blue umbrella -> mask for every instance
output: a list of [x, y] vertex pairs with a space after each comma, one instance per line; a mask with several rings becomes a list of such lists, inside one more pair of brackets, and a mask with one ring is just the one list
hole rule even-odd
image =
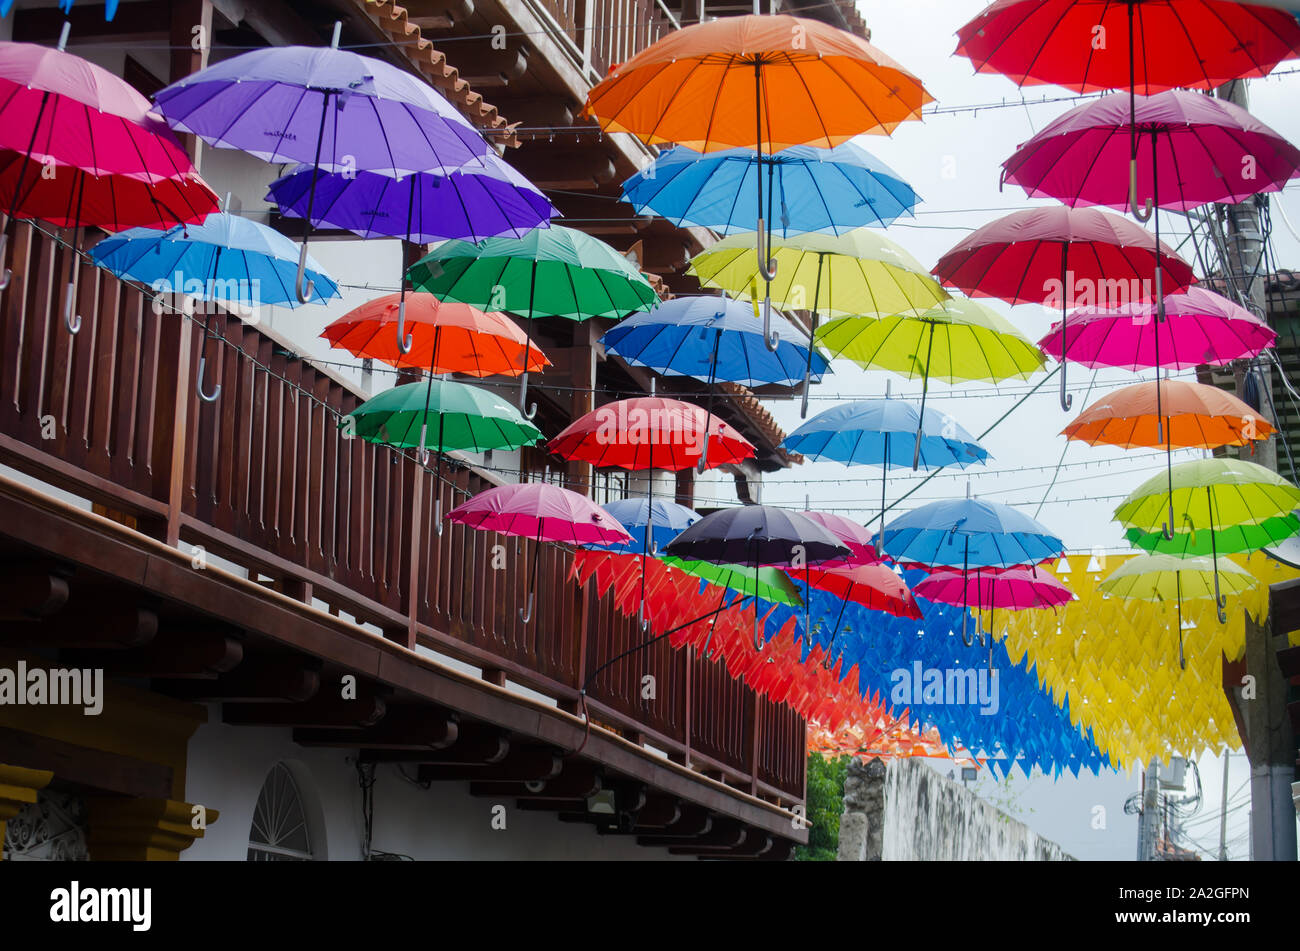
[[[809, 344], [805, 346], [788, 341], [789, 332], [782, 332], [775, 351], [766, 346], [763, 324], [747, 304], [716, 296], [689, 296], [668, 300], [652, 311], [634, 314], [606, 333], [600, 340], [605, 349], [632, 364], [645, 367], [667, 376], [691, 377], [706, 383], [709, 388], [708, 412], [711, 418], [713, 385], [720, 380], [747, 386], [773, 385], [796, 386], [810, 365], [818, 382], [829, 369], [829, 362]], [[701, 473], [707, 468], [708, 444], [698, 465]]]
[[[699, 520], [701, 516], [691, 509], [666, 500], [639, 498], [632, 498], [608, 503], [602, 507], [624, 527], [632, 537], [632, 541], [604, 546], [596, 546], [615, 553], [628, 554], [640, 554], [664, 548], [682, 531]], [[646, 529], [650, 528], [649, 546], [647, 544]]]
[[789, 452], [800, 453], [816, 461], [831, 460], [847, 465], [878, 465], [882, 467], [882, 503], [881, 526], [884, 527], [885, 491], [889, 466], [908, 467], [918, 457], [920, 466], [928, 470], [952, 466], [962, 468], [986, 462], [991, 456], [975, 439], [951, 417], [932, 408], [920, 410], [910, 401], [886, 398], [849, 402], [820, 413], [787, 436], [781, 447]]
[[[840, 234], [861, 226], [887, 226], [905, 214], [910, 216], [919, 200], [914, 190], [899, 175], [860, 146], [850, 142], [831, 149], [797, 146], [761, 158], [762, 173], [779, 209], [780, 236], [814, 232]], [[652, 213], [680, 225], [703, 226], [722, 234], [753, 231], [755, 221], [762, 216], [757, 205], [756, 177], [760, 169], [760, 156], [751, 149], [733, 149], [702, 154], [679, 146], [661, 154], [655, 162], [623, 183], [623, 199], [643, 213]]]
[[[161, 293], [176, 293], [207, 301], [223, 301], [244, 306], [264, 304], [298, 307], [295, 283], [299, 265], [297, 247], [286, 237], [271, 228], [231, 214], [218, 212], [208, 215], [201, 225], [180, 225], [167, 229], [133, 228], [105, 238], [88, 253], [95, 263], [122, 279], [137, 281]], [[317, 302], [340, 296], [337, 285], [313, 258], [302, 259], [313, 284], [310, 300]], [[209, 403], [219, 396], [219, 385], [210, 395], [203, 392], [203, 363], [201, 359], [197, 384], [199, 395]]]

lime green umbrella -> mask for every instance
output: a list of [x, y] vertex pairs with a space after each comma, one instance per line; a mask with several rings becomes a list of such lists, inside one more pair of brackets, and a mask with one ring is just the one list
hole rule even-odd
[[[421, 464], [427, 464], [429, 449], [438, 452], [437, 475], [440, 481], [443, 452], [458, 450], [478, 452], [500, 449], [513, 449], [536, 444], [543, 439], [542, 433], [511, 404], [486, 389], [443, 379], [431, 379], [426, 382], [409, 383], [386, 390], [361, 405], [342, 419], [340, 426], [371, 443], [419, 450]], [[435, 512], [435, 530], [441, 535], [442, 528], [440, 492]], [[436, 441], [429, 443], [429, 430], [437, 431]]]
[[802, 604], [794, 585], [784, 573], [775, 568], [761, 567], [756, 570], [737, 565], [685, 560], [671, 556], [660, 556], [664, 564], [746, 597], [756, 597], [764, 601], [792, 606], [798, 606]]
[[[657, 306], [659, 296], [637, 268], [609, 245], [584, 233], [566, 227], [554, 226], [532, 231], [519, 238], [491, 238], [476, 244], [458, 240], [446, 241], [408, 269], [407, 275], [415, 288], [432, 293], [440, 299], [461, 302], [488, 312], [507, 312], [524, 318], [557, 317], [580, 320], [596, 317], [619, 319]], [[524, 408], [528, 382], [528, 372], [521, 375], [519, 406]], [[526, 414], [532, 419], [536, 406]]]
[[1220, 566], [1215, 559], [1200, 557], [1182, 558], [1165, 554], [1144, 554], [1130, 559], [1097, 586], [1104, 593], [1127, 599], [1136, 599], [1154, 602], [1176, 602], [1180, 666], [1185, 667], [1183, 652], [1181, 602], [1184, 598], [1197, 599], [1215, 598], [1220, 614], [1220, 623], [1225, 620], [1222, 612], [1226, 594], [1241, 594], [1258, 584], [1256, 577], [1232, 562], [1225, 562]]
[[1185, 462], [1145, 482], [1126, 498], [1115, 511], [1115, 517], [1127, 530], [1136, 529], [1143, 533], [1160, 532], [1166, 542], [1175, 542], [1175, 529], [1192, 534], [1208, 534], [1215, 581], [1217, 611], [1220, 623], [1226, 623], [1225, 598], [1219, 596], [1218, 537], [1221, 532], [1231, 533], [1242, 526], [1261, 525], [1269, 520], [1286, 516], [1300, 504], [1300, 489], [1269, 469], [1243, 460], [1224, 458]]
[[[1293, 514], [1266, 519], [1258, 524], [1232, 526], [1212, 533], [1218, 553], [1238, 553], [1255, 551], [1275, 544], [1300, 534], [1300, 520]], [[1139, 529], [1128, 529], [1125, 534], [1127, 541], [1136, 548], [1151, 552], [1187, 557], [1211, 555], [1211, 532], [1173, 532], [1173, 539], [1166, 539], [1162, 531], [1144, 532]]]
[[[949, 299], [918, 316], [893, 315], [877, 319], [860, 316], [841, 317], [818, 330], [816, 340], [834, 356], [848, 358], [865, 369], [876, 368], [923, 380], [922, 416], [924, 411], [930, 378], [947, 382], [966, 381], [996, 382], [1010, 378], [1027, 379], [1042, 368], [1045, 358], [1041, 351], [1001, 315], [984, 304], [965, 298]], [[919, 430], [912, 469], [918, 468], [920, 440]]]

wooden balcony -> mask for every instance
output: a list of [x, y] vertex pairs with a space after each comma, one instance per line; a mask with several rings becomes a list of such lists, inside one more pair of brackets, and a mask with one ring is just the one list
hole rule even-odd
[[[535, 618], [521, 623], [534, 543], [449, 525], [439, 534], [433, 514], [440, 498], [443, 512], [492, 484], [492, 475], [457, 461], [444, 468], [443, 484], [407, 454], [346, 437], [338, 423], [363, 397], [340, 379], [287, 351], [280, 341], [230, 315], [213, 315], [211, 337], [202, 340], [202, 319], [155, 312], [147, 293], [81, 261], [75, 309], [84, 317], [76, 337], [62, 326], [65, 290], [73, 257], [62, 244], [21, 222], [9, 244], [13, 280], [0, 302], [0, 462], [93, 505], [130, 532], [112, 543], [197, 551], [247, 570], [249, 579], [297, 601], [304, 624], [328, 611], [361, 651], [375, 639], [350, 621], [372, 626], [401, 649], [425, 648], [480, 668], [486, 681], [528, 687], [572, 712], [589, 671], [641, 640], [640, 630], [610, 603], [568, 581], [571, 554], [549, 543], [540, 552]], [[805, 724], [788, 706], [771, 704], [718, 666], [662, 643], [603, 672], [587, 694], [593, 721], [635, 745], [661, 750], [672, 761], [747, 797], [786, 807], [804, 799]], [[23, 546], [76, 562], [79, 549], [58, 529], [9, 522], [0, 525], [6, 549]], [[283, 648], [289, 626], [277, 610], [239, 627], [258, 642], [244, 644], [243, 665], [258, 662], [257, 643]], [[152, 577], [115, 579], [147, 587], [183, 608], [215, 615], [221, 607]], [[220, 382], [223, 392], [212, 404], [198, 400], [194, 386], [201, 352], [206, 356], [207, 387]], [[347, 642], [336, 639], [324, 663], [347, 668]], [[154, 689], [175, 681], [154, 655]], [[654, 699], [642, 699], [645, 675], [655, 677]], [[398, 666], [415, 664], [411, 654], [396, 650]], [[493, 570], [493, 556], [505, 550], [505, 570]], [[112, 575], [111, 560], [88, 569]], [[364, 731], [348, 742], [365, 749]], [[229, 584], [232, 600], [248, 588]], [[225, 576], [211, 571], [207, 586]]]

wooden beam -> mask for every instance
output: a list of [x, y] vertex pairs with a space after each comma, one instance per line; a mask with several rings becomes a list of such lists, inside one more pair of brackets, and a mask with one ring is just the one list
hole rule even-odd
[[35, 769], [52, 770], [61, 782], [75, 786], [81, 790], [129, 796], [169, 798], [173, 791], [173, 772], [171, 767], [23, 731], [0, 727], [0, 762]]
[[29, 620], [47, 617], [62, 609], [67, 604], [70, 594], [70, 587], [68, 579], [51, 567], [28, 563], [10, 563], [0, 566], [0, 620]]
[[0, 643], [10, 647], [33, 647], [122, 649], [141, 647], [149, 643], [157, 633], [159, 622], [156, 613], [151, 609], [118, 602], [105, 605], [88, 605], [83, 601], [74, 600], [73, 606], [44, 621], [13, 625], [0, 630]]
[[637, 844], [647, 846], [709, 846], [730, 849], [740, 846], [746, 836], [746, 827], [734, 819], [719, 817], [714, 819], [710, 827], [695, 835], [677, 833], [675, 825], [663, 834], [637, 835]]
[[222, 706], [223, 722], [234, 725], [283, 726], [302, 728], [359, 728], [372, 726], [384, 717], [386, 710], [385, 701], [377, 695], [361, 692], [355, 699], [344, 699], [335, 695], [318, 695], [303, 703], [291, 704], [263, 703], [227, 703]]
[[20, 8], [13, 12], [13, 41], [53, 45], [57, 39], [65, 20], [71, 23], [70, 43], [76, 45], [110, 42], [116, 44], [157, 38], [167, 34], [170, 17], [169, 3], [162, 0], [142, 0], [138, 2], [122, 3], [112, 21], [106, 19], [106, 5], [77, 2], [66, 16], [57, 6], [34, 8]]
[[447, 746], [437, 750], [411, 751], [367, 748], [362, 750], [361, 757], [362, 762], [399, 762], [461, 767], [484, 766], [499, 763], [508, 755], [510, 748], [509, 739], [503, 730], [476, 721], [460, 721], [454, 740]]
[[319, 660], [304, 656], [256, 656], [247, 658], [232, 671], [209, 680], [158, 681], [154, 684], [160, 691], [176, 698], [198, 702], [266, 702], [301, 703], [316, 695], [321, 681]]
[[602, 789], [602, 781], [599, 768], [590, 762], [580, 761], [568, 763], [560, 774], [550, 779], [529, 783], [493, 781], [471, 781], [470, 792], [472, 796], [510, 798], [522, 800], [557, 801], [585, 800]]
[[704, 844], [695, 844], [669, 847], [669, 853], [673, 855], [694, 856], [716, 856], [758, 858], [773, 848], [773, 839], [768, 833], [755, 829], [742, 827], [741, 841], [735, 846], [715, 846]]
[[296, 729], [293, 735], [295, 743], [305, 746], [358, 748], [397, 750], [442, 750], [454, 744], [457, 736], [457, 723], [453, 715], [447, 711], [431, 705], [406, 704], [389, 706], [385, 715], [379, 722], [364, 729]]
[[560, 775], [564, 765], [563, 759], [551, 750], [542, 748], [514, 748], [498, 763], [473, 767], [440, 764], [424, 765], [419, 770], [420, 782], [449, 781], [512, 782], [518, 783], [546, 781]]
[[103, 668], [106, 675], [121, 677], [145, 677], [165, 679], [211, 677], [234, 669], [243, 658], [243, 644], [224, 630], [190, 630], [166, 629], [143, 646], [115, 651], [74, 649], [64, 652], [62, 661], [76, 667]]

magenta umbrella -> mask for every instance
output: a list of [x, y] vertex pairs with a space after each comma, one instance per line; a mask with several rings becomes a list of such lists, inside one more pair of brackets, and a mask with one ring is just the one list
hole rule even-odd
[[531, 620], [534, 602], [537, 567], [541, 542], [547, 541], [576, 546], [622, 544], [632, 542], [632, 537], [616, 519], [583, 495], [545, 482], [494, 487], [476, 495], [447, 513], [446, 518], [475, 529], [534, 539], [536, 545], [527, 608], [520, 610], [520, 617], [525, 625]]
[[[1158, 322], [1154, 303], [1136, 304], [1114, 309], [1087, 308], [1074, 312], [1070, 322], [1069, 361], [1090, 368], [1118, 368], [1136, 371], [1158, 367], [1182, 370], [1205, 364], [1221, 366], [1238, 359], [1252, 359], [1275, 342], [1276, 332], [1256, 316], [1221, 295], [1197, 286], [1183, 293], [1167, 296], [1163, 302], [1165, 321]], [[1038, 345], [1043, 352], [1061, 361], [1063, 357], [1062, 324], [1056, 323]]]
[[800, 513], [825, 528], [850, 550], [851, 556], [844, 558], [843, 562], [848, 565], [866, 565], [879, 564], [881, 560], [876, 552], [871, 533], [866, 527], [846, 517], [830, 513], [814, 511], [807, 511]]
[[[1097, 205], [1123, 210], [1130, 205], [1130, 192], [1147, 197], [1145, 219], [1154, 207], [1186, 211], [1211, 202], [1238, 203], [1257, 193], [1280, 191], [1289, 180], [1300, 175], [1300, 149], [1236, 104], [1191, 91], [1175, 90], [1136, 98], [1136, 119], [1131, 126], [1128, 105], [1120, 96], [1108, 96], [1067, 112], [1021, 146], [1003, 165], [1002, 181], [1020, 185], [1031, 198], [1055, 198], [1070, 206]], [[1134, 129], [1141, 136], [1150, 138], [1150, 149], [1139, 149], [1135, 182], [1130, 182], [1131, 134]]]
[[[932, 272], [944, 283], [978, 297], [995, 297], [1012, 304], [1033, 303], [1061, 307], [1063, 348], [1069, 350], [1067, 309], [1104, 303], [1116, 306], [1162, 298], [1166, 289], [1179, 292], [1197, 282], [1191, 266], [1149, 232], [1125, 218], [1088, 208], [1052, 207], [1015, 212], [979, 228], [942, 257]], [[1069, 411], [1073, 398], [1066, 393], [1066, 372], [1061, 364], [1060, 403], [1063, 410]]]
[[[966, 574], [956, 571], [941, 571], [932, 573], [913, 586], [913, 594], [933, 602], [990, 611], [989, 629], [992, 634], [992, 612], [996, 609], [1016, 611], [1030, 609], [1055, 608], [1076, 599], [1076, 595], [1050, 573], [1036, 569], [1013, 568], [999, 571], [976, 571]], [[973, 646], [973, 638], [966, 646]]]

